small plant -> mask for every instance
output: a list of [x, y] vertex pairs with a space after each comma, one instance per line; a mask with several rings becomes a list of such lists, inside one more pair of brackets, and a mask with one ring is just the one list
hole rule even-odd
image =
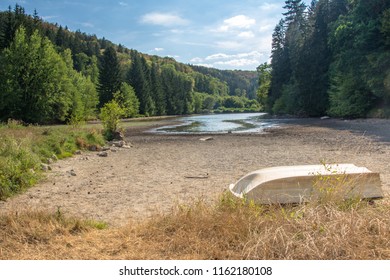
[[41, 163], [47, 163], [50, 161], [72, 156], [76, 150], [86, 148], [92, 145], [104, 145], [104, 138], [98, 130], [84, 129], [80, 128], [74, 129], [66, 126], [57, 128], [53, 127], [49, 128], [33, 127], [28, 127], [17, 124], [12, 121], [12, 128], [2, 126], [0, 132], [0, 201], [23, 191], [37, 183], [42, 176], [41, 167]]
[[78, 128], [85, 123], [84, 119], [79, 116], [75, 115], [72, 115], [69, 119], [67, 123], [69, 125], [74, 128]]
[[112, 140], [113, 138], [114, 133], [117, 131], [119, 122], [124, 113], [123, 110], [114, 99], [104, 105], [105, 106], [101, 109], [100, 118], [102, 120], [104, 129], [104, 134], [107, 140]]
[[23, 126], [23, 122], [18, 120], [10, 119], [8, 119], [7, 123], [7, 127], [13, 129], [18, 128], [22, 128]]
[[40, 161], [38, 156], [32, 152], [29, 141], [26, 140], [22, 141], [17, 140], [10, 137], [0, 137], [0, 200], [9, 197], [14, 194], [22, 191], [35, 184], [40, 176], [39, 171]]
[[358, 202], [361, 201], [361, 197], [354, 195], [354, 190], [357, 184], [357, 179], [346, 174], [345, 170], [340, 170], [337, 165], [333, 165], [327, 164], [323, 160], [321, 163], [324, 167], [325, 173], [318, 172], [313, 183], [313, 197], [318, 203], [322, 204], [331, 203], [335, 203], [339, 205], [344, 205], [349, 204], [354, 205]]

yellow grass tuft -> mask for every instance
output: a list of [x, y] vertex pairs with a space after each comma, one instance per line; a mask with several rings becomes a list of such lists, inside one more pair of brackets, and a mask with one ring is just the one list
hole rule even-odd
[[364, 201], [351, 203], [340, 206], [340, 203], [311, 204], [292, 206], [261, 206], [235, 198], [229, 193], [224, 193], [216, 204], [209, 205], [201, 199], [191, 205], [179, 205], [169, 214], [162, 214], [141, 222], [131, 222], [126, 226], [119, 228], [106, 228], [104, 223], [65, 218], [60, 213], [50, 214], [39, 212], [6, 215], [0, 216], [0, 259], [192, 259], [354, 259], [390, 259], [390, 204], [388, 198], [374, 204]]

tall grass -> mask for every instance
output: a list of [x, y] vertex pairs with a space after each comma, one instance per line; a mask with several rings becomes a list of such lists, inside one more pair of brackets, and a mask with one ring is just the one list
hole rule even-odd
[[217, 203], [208, 204], [201, 199], [190, 205], [179, 205], [169, 213], [155, 216], [149, 220], [138, 222], [129, 221], [129, 225], [119, 228], [106, 228], [99, 231], [96, 223], [56, 218], [56, 214], [34, 213], [0, 216], [0, 234], [3, 238], [0, 254], [1, 259], [333, 259], [390, 259], [390, 219], [389, 215], [390, 205], [388, 200], [379, 201], [374, 205], [365, 201], [343, 204], [330, 202], [317, 204], [308, 204], [292, 206], [261, 206], [234, 197], [229, 193], [223, 193]]
[[6, 124], [0, 125], [0, 200], [3, 200], [32, 186], [41, 178], [41, 163], [48, 163], [54, 160], [71, 156], [76, 150], [88, 148], [89, 145], [104, 145], [104, 140], [99, 130], [93, 129], [72, 128], [68, 126], [46, 127], [24, 126], [15, 121], [11, 121]]

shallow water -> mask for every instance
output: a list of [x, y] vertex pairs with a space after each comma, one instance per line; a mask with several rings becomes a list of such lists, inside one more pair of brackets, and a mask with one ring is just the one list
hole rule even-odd
[[239, 113], [237, 114], [222, 114], [200, 115], [184, 117], [177, 119], [182, 124], [165, 126], [153, 130], [154, 133], [175, 134], [191, 134], [214, 133], [259, 133], [263, 132], [264, 128], [272, 127], [276, 126], [276, 122], [265, 118], [266, 114], [264, 113]]

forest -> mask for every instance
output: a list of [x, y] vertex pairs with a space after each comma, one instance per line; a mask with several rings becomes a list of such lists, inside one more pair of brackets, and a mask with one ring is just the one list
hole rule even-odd
[[311, 1], [310, 6], [299, 0], [287, 0], [285, 3], [283, 17], [275, 27], [272, 37], [272, 47], [271, 64], [265, 63], [259, 66], [258, 70], [260, 74], [258, 93], [258, 99], [265, 106], [266, 110], [274, 114], [289, 114], [301, 116], [319, 116], [328, 115], [338, 117], [354, 118], [365, 117], [390, 117], [390, 0], [327, 0]]
[[22, 6], [16, 5], [0, 13], [0, 121], [12, 119], [28, 123], [41, 124], [64, 123], [76, 124], [89, 119], [96, 119], [104, 105], [113, 103], [120, 108], [121, 117], [128, 118], [142, 116], [180, 115], [193, 113], [224, 112], [250, 112], [262, 110], [256, 95], [258, 76], [257, 71], [223, 71], [179, 63], [172, 58], [147, 55], [121, 45], [115, 44], [106, 39], [76, 31], [72, 31], [65, 27], [43, 21], [36, 10], [33, 15], [28, 15]]
[[152, 56], [96, 36], [77, 31], [72, 31], [65, 27], [43, 21], [35, 10], [33, 15], [26, 14], [24, 8], [18, 4], [0, 13], [0, 121], [13, 119], [28, 123], [75, 123], [98, 118], [100, 110], [107, 104], [113, 102], [121, 109], [121, 117], [128, 118], [142, 116], [180, 115], [196, 113], [247, 112], [266, 111], [272, 114], [308, 117], [328, 116], [349, 118], [370, 117], [390, 117], [390, 0], [314, 0], [307, 4], [300, 0], [286, 0], [283, 14], [272, 35], [272, 50], [270, 63], [261, 64], [256, 71], [221, 70], [180, 63], [169, 57]]

